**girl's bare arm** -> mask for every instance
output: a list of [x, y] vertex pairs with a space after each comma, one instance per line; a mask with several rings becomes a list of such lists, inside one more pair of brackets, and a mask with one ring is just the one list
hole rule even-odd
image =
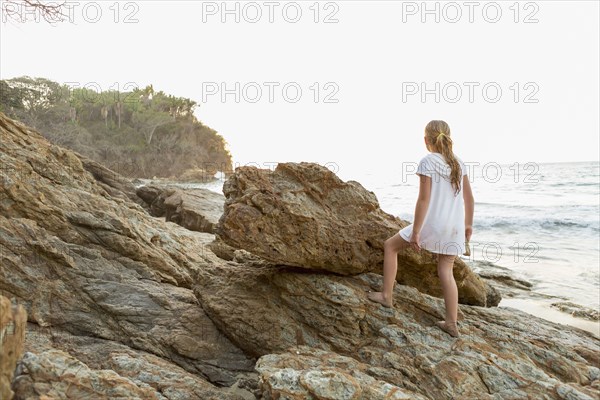
[[472, 232], [472, 228], [474, 215], [474, 198], [470, 184], [470, 182], [467, 175], [464, 175], [463, 180], [463, 196], [465, 208], [465, 229], [466, 239], [469, 240]]

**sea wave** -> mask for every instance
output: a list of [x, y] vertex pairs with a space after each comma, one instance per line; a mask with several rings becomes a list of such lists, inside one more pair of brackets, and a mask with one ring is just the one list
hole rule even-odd
[[517, 218], [475, 218], [474, 227], [479, 228], [500, 229], [507, 229], [520, 230], [527, 229], [551, 231], [567, 228], [579, 230], [582, 229], [594, 232], [600, 232], [600, 226], [599, 221], [588, 222], [579, 220], [572, 220], [550, 217], [537, 219], [533, 218], [515, 217]]

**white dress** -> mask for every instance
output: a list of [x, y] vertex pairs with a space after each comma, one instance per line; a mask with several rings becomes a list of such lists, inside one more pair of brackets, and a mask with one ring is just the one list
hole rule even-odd
[[[466, 251], [465, 234], [465, 213], [463, 195], [463, 176], [468, 173], [462, 160], [455, 156], [461, 168], [461, 185], [459, 193], [455, 196], [450, 180], [450, 168], [442, 154], [431, 152], [420, 160], [416, 173], [431, 177], [432, 181], [430, 200], [420, 234], [420, 247], [434, 253], [460, 255]], [[399, 231], [400, 236], [407, 241], [410, 241], [413, 225], [412, 223]]]

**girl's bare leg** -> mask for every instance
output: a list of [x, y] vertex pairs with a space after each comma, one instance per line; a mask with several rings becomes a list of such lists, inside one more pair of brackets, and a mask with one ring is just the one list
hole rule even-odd
[[453, 268], [455, 255], [438, 254], [438, 275], [440, 279], [444, 297], [446, 313], [445, 321], [438, 321], [437, 325], [442, 329], [451, 335], [457, 337], [459, 334], [457, 326], [458, 302], [458, 292], [456, 283], [453, 274]]
[[398, 232], [396, 234], [389, 238], [384, 242], [384, 257], [383, 280], [383, 287], [381, 292], [374, 292], [368, 293], [368, 298], [373, 301], [377, 302], [387, 307], [392, 307], [392, 294], [396, 278], [397, 270], [397, 257], [399, 252], [409, 248], [409, 243], [400, 236]]

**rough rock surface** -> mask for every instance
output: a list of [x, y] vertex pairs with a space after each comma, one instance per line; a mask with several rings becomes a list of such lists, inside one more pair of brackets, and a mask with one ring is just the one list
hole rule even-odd
[[26, 312], [24, 307], [18, 304], [13, 306], [10, 300], [6, 297], [0, 294], [0, 399], [9, 400], [13, 398], [13, 392], [11, 389], [11, 384], [16, 366], [18, 361], [21, 357], [24, 349], [25, 334], [27, 318]]
[[[217, 228], [217, 234], [227, 243], [234, 247], [245, 249], [272, 262], [309, 269], [326, 271], [347, 275], [371, 271], [381, 271], [383, 263], [383, 242], [409, 223], [381, 210], [376, 196], [355, 181], [344, 182], [328, 169], [318, 164], [302, 162], [298, 163], [279, 163], [274, 171], [249, 166], [236, 168], [235, 173], [225, 182], [223, 189], [226, 199], [224, 211]], [[438, 276], [435, 256], [428, 251], [416, 252], [408, 250], [399, 254], [398, 282], [416, 287], [425, 293], [441, 297], [442, 292]], [[456, 259], [454, 273], [461, 303], [485, 306], [496, 306], [501, 299], [500, 293], [484, 281], [468, 267], [464, 261]]]
[[38, 355], [27, 351], [21, 361], [19, 373], [15, 380], [15, 390], [21, 398], [54, 398], [89, 399], [93, 398], [108, 399], [131, 399], [135, 398], [158, 399], [164, 399], [163, 395], [157, 398], [155, 391], [147, 385], [140, 387], [130, 380], [120, 376], [112, 370], [92, 370], [78, 360], [59, 350], [46, 350]]
[[147, 185], [137, 189], [136, 193], [141, 198], [149, 205], [151, 214], [156, 217], [160, 217], [164, 216], [166, 220], [176, 223], [188, 229], [195, 231], [212, 233], [214, 232], [219, 219], [223, 212], [224, 200], [224, 196], [209, 190], [201, 188], [195, 189], [184, 189], [167, 186], [162, 187], [157, 185]]
[[14, 383], [15, 390], [21, 398], [38, 398], [43, 395], [53, 398], [92, 399], [221, 399], [241, 400], [254, 397], [246, 397], [237, 393], [235, 388], [218, 389], [201, 378], [159, 357], [127, 348], [108, 341], [93, 340], [86, 343], [80, 338], [75, 338], [76, 350], [85, 350], [81, 358], [91, 358], [91, 348], [100, 352], [92, 361], [98, 368], [93, 368], [65, 351], [52, 348], [42, 350], [38, 353], [26, 352], [18, 367]]
[[121, 175], [116, 171], [114, 171], [97, 162], [86, 157], [76, 152], [73, 152], [81, 161], [84, 168], [93, 175], [99, 185], [103, 187], [111, 196], [130, 200], [142, 206], [146, 205], [136, 194], [136, 190], [131, 179]]
[[268, 400], [284, 397], [296, 399], [307, 399], [311, 398], [343, 400], [347, 399], [380, 400], [424, 400], [428, 398], [418, 394], [377, 379], [369, 374], [371, 367], [352, 358], [321, 350], [313, 349], [307, 346], [299, 346], [288, 353], [266, 355], [257, 362], [256, 368], [261, 374], [260, 384], [263, 397]]
[[[277, 394], [300, 400], [307, 390], [317, 399], [338, 398], [327, 395], [318, 395], [304, 383], [296, 382], [309, 371], [327, 371], [330, 365], [327, 361], [316, 369], [312, 358], [326, 360], [342, 354], [368, 366], [358, 366], [356, 370], [401, 389], [401, 393], [414, 393], [432, 399], [538, 399], [594, 399], [600, 394], [599, 339], [586, 331], [550, 322], [514, 309], [460, 305], [459, 324], [462, 336], [456, 339], [439, 330], [434, 323], [444, 317], [444, 300], [424, 294], [409, 286], [397, 285], [394, 292], [394, 311], [367, 300], [366, 292], [381, 285], [381, 276], [371, 273], [348, 277], [271, 267], [251, 268], [231, 263], [229, 269], [209, 267], [200, 271], [195, 292], [209, 314], [231, 341], [248, 352], [262, 357], [257, 366], [261, 376], [263, 394], [277, 398]], [[338, 378], [346, 383], [338, 383], [343, 389], [354, 393], [374, 385], [371, 379], [332, 375], [330, 381], [324, 378], [323, 385], [333, 385]], [[317, 352], [306, 359], [306, 348], [299, 357], [290, 347], [305, 346], [330, 352], [329, 357]], [[279, 356], [267, 356], [274, 353], [290, 353]]]
[[0, 162], [2, 166], [0, 193], [0, 290], [15, 298], [26, 307], [28, 320], [56, 333], [62, 331], [81, 336], [105, 339], [123, 344], [133, 349], [151, 353], [217, 385], [231, 385], [246, 374], [253, 374], [254, 361], [238, 348], [222, 336], [192, 293], [193, 274], [205, 264], [206, 244], [214, 239], [213, 235], [189, 231], [175, 224], [151, 217], [137, 203], [110, 194], [84, 167], [80, 159], [70, 151], [48, 143], [42, 136], [0, 113]]

